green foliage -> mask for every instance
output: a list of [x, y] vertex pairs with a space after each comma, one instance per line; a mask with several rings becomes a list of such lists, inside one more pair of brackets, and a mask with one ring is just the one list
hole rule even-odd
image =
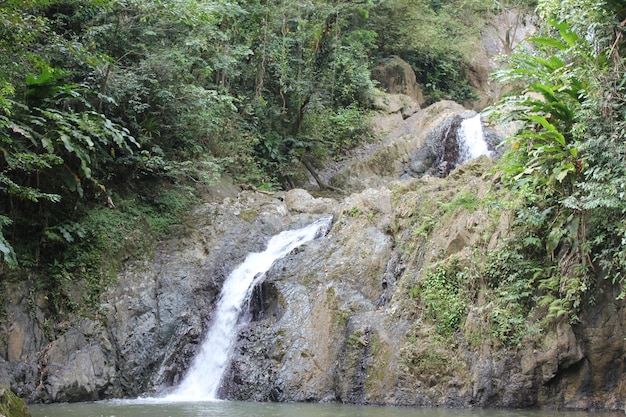
[[360, 217], [363, 212], [361, 208], [357, 206], [354, 206], [350, 208], [347, 213], [350, 217]]
[[412, 235], [416, 238], [420, 237], [424, 239], [429, 238], [430, 234], [439, 221], [431, 215], [427, 215], [425, 216], [421, 216], [417, 225], [412, 229]]
[[[186, 188], [175, 187], [161, 190], [153, 195], [142, 195], [126, 197], [118, 196], [117, 208], [98, 207], [91, 210], [78, 222], [71, 222], [45, 230], [44, 238], [46, 246], [54, 255], [54, 259], [44, 268], [51, 280], [46, 287], [48, 292], [56, 296], [50, 301], [57, 311], [77, 309], [97, 305], [100, 295], [114, 279], [122, 261], [135, 256], [142, 256], [150, 253], [159, 237], [169, 232], [175, 225], [180, 224], [184, 211], [194, 199]], [[82, 289], [78, 292], [75, 287], [77, 282], [83, 283]]]
[[[477, 0], [426, 1], [285, 1], [121, 0], [39, 0], [27, 2], [12, 0], [0, 4], [0, 262], [31, 268], [55, 297], [60, 307], [72, 297], [69, 288], [80, 280], [86, 281], [90, 300], [95, 300], [124, 255], [144, 252], [149, 237], [166, 232], [191, 198], [185, 187], [212, 183], [224, 170], [240, 181], [271, 189], [293, 186], [305, 160], [314, 164], [325, 158], [336, 158], [370, 137], [368, 120], [374, 87], [369, 71], [374, 59], [399, 54], [411, 62], [432, 100], [445, 97], [465, 101], [474, 98], [463, 73], [470, 59], [465, 52], [478, 37], [482, 16], [488, 16], [493, 6]], [[538, 111], [534, 120], [563, 149], [562, 139], [550, 129], [563, 133], [561, 123]], [[440, 211], [448, 214], [460, 207], [471, 211], [478, 202], [470, 196], [461, 196]], [[553, 183], [575, 185], [575, 173], [566, 164], [553, 174]], [[556, 95], [550, 115], [555, 114], [565, 92], [555, 84], [542, 83], [545, 96]], [[434, 214], [413, 231], [418, 236], [427, 236], [436, 223]], [[453, 291], [433, 278], [432, 291]], [[570, 158], [577, 158], [568, 147], [576, 141], [562, 134]], [[554, 70], [553, 75], [572, 71], [567, 65]], [[577, 117], [561, 112], [562, 118], [570, 117], [576, 127]], [[574, 72], [569, 85], [583, 77]], [[576, 147], [579, 158], [585, 147]], [[598, 231], [600, 223], [588, 223]], [[554, 233], [555, 242], [564, 238]]]
[[347, 324], [349, 320], [351, 314], [349, 310], [341, 309], [337, 312], [336, 324], [340, 326], [343, 326]]
[[433, 102], [443, 99], [450, 99], [460, 102], [474, 101], [479, 97], [468, 82], [466, 71], [472, 62], [474, 46], [480, 42], [480, 30], [484, 27], [487, 17], [491, 16], [496, 3], [467, 0], [434, 1], [426, 0], [392, 0], [383, 2], [372, 12], [370, 22], [376, 29], [379, 35], [377, 39], [379, 56], [384, 59], [391, 55], [398, 55], [411, 64], [429, 102]]
[[371, 137], [369, 121], [369, 112], [353, 104], [347, 107], [343, 107], [336, 110], [326, 108], [314, 109], [310, 106], [308, 107], [304, 117], [302, 128], [302, 136], [308, 138], [307, 143], [313, 143], [318, 144], [315, 150], [320, 156], [341, 154], [355, 147]]
[[0, 251], [2, 255], [2, 259], [7, 263], [9, 267], [13, 268], [17, 267], [17, 261], [14, 250], [11, 245], [4, 236], [3, 229], [8, 226], [12, 223], [11, 219], [5, 216], [0, 215]]
[[524, 241], [511, 241], [501, 249], [489, 252], [481, 274], [493, 295], [484, 308], [488, 315], [487, 320], [489, 324], [489, 337], [496, 345], [517, 346], [535, 330], [529, 324], [529, 316], [536, 303], [536, 294], [537, 282], [545, 271], [544, 267], [538, 259], [533, 259], [532, 254], [533, 245], [526, 246]]
[[474, 211], [480, 206], [481, 202], [477, 195], [473, 192], [469, 191], [463, 191], [465, 192], [460, 192], [454, 195], [453, 199], [449, 202], [441, 205], [442, 210], [447, 213], [453, 213], [459, 208], [469, 211]]
[[572, 64], [592, 65], [591, 56], [587, 53], [589, 46], [585, 40], [576, 35], [566, 23], [551, 21], [552, 26], [558, 31], [560, 38], [544, 37], [533, 38], [536, 48], [533, 55], [521, 53], [515, 57], [516, 66], [499, 72], [499, 80], [504, 81], [523, 80], [528, 83], [522, 95], [507, 100], [504, 105], [511, 110], [508, 117], [523, 122], [519, 133], [507, 140], [515, 156], [507, 161], [506, 178], [520, 188], [529, 201], [542, 209], [546, 223], [544, 242], [547, 253], [552, 258], [559, 257], [561, 261], [561, 275], [574, 278], [585, 271], [576, 265], [585, 266], [588, 260], [583, 212], [573, 207], [562, 206], [563, 199], [571, 196], [582, 175], [584, 161], [579, 154], [580, 145], [574, 134], [574, 129], [579, 121], [576, 115], [582, 104], [588, 97], [586, 74]]
[[458, 373], [462, 368], [462, 364], [456, 362], [450, 351], [450, 339], [438, 335], [428, 336], [419, 334], [414, 327], [409, 333], [405, 345], [401, 348], [400, 353], [401, 362], [404, 366], [406, 371], [418, 378], [428, 375], [444, 375], [452, 373]]
[[464, 56], [460, 53], [454, 50], [445, 50], [441, 51], [431, 50], [426, 51], [408, 52], [403, 52], [402, 55], [412, 66], [416, 73], [418, 83], [423, 87], [424, 93], [428, 98], [428, 103], [433, 103], [445, 99], [453, 100], [462, 103], [474, 101], [479, 98], [477, 92], [469, 83], [466, 72], [468, 65]]
[[19, 397], [7, 386], [0, 386], [0, 414], [8, 416], [17, 417], [26, 417], [30, 416], [29, 410], [24, 400]]
[[449, 338], [462, 326], [465, 320], [470, 299], [467, 286], [468, 282], [468, 271], [462, 268], [457, 259], [453, 258], [448, 264], [436, 267], [434, 270], [430, 270], [419, 284], [419, 291], [411, 289], [411, 296], [416, 297], [419, 293], [419, 298], [425, 310], [424, 316], [434, 324], [437, 332], [441, 336]]
[[624, 73], [619, 55], [623, 41], [621, 35], [613, 37], [611, 10], [604, 2], [591, 2], [584, 0], [567, 0], [562, 2], [546, 1], [539, 2], [539, 11], [551, 23], [541, 36], [530, 39], [536, 47], [530, 52], [521, 51], [514, 55], [512, 67], [499, 73], [497, 79], [523, 87], [521, 94], [507, 99], [503, 103], [509, 118], [521, 122], [521, 129], [508, 143], [510, 150], [503, 160], [504, 176], [524, 198], [525, 207], [518, 212], [518, 225], [530, 232], [524, 239], [525, 244], [543, 248], [547, 254], [547, 264], [536, 277], [536, 287], [542, 293], [539, 304], [548, 307], [547, 317], [567, 317], [574, 322], [584, 301], [592, 301], [599, 284], [597, 280], [607, 274], [624, 288], [622, 278], [624, 253], [622, 235], [625, 206], [619, 196], [624, 180], [623, 142], [619, 127], [622, 123], [624, 103], [619, 97], [623, 88]]
[[584, 75], [574, 64], [578, 62], [585, 62], [588, 66], [590, 58], [584, 51], [589, 49], [589, 45], [581, 38], [574, 34], [566, 23], [551, 22], [559, 31], [561, 39], [541, 37], [531, 39], [535, 44], [534, 55], [522, 52], [514, 57], [515, 65], [497, 73], [497, 79], [503, 83], [521, 80], [529, 83], [520, 95], [508, 97], [502, 105], [509, 111], [506, 120], [517, 120], [523, 123], [518, 134], [506, 141], [520, 159], [514, 162], [507, 171], [510, 180], [529, 186], [529, 191], [544, 197], [562, 198], [571, 194], [574, 183], [579, 179], [582, 161], [579, 157], [578, 145], [573, 136], [573, 130], [577, 122], [576, 112], [588, 95], [586, 82], [581, 79]]

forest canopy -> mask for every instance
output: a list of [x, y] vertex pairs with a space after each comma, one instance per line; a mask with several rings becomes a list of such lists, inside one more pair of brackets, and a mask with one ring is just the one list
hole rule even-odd
[[624, 132], [624, 33], [626, 10], [621, 1], [559, 0], [357, 0], [31, 0], [5, 0], [0, 6], [0, 273], [20, 266], [43, 278], [44, 285], [58, 289], [79, 278], [90, 279], [93, 298], [103, 286], [98, 276], [114, 271], [117, 254], [128, 251], [122, 237], [139, 227], [151, 234], [164, 233], [191, 200], [195, 189], [225, 174], [263, 190], [297, 186], [304, 167], [312, 171], [326, 158], [336, 158], [369, 138], [368, 123], [377, 86], [369, 72], [381, 61], [396, 54], [411, 64], [430, 102], [445, 98], [467, 103], [476, 98], [466, 73], [474, 46], [491, 15], [518, 9], [535, 10], [539, 32], [530, 42], [533, 47], [510, 51], [509, 66], [495, 75], [498, 82], [510, 84], [513, 93], [491, 112], [522, 122], [522, 130], [507, 142], [511, 150], [502, 161], [505, 182], [525, 203], [516, 216], [526, 232], [520, 252], [546, 254], [551, 269], [542, 284], [556, 315], [578, 305], [589, 287], [592, 269], [621, 282], [626, 259]]
[[310, 169], [321, 160], [341, 154], [368, 138], [368, 118], [376, 86], [369, 73], [378, 60], [395, 54], [409, 59], [434, 98], [466, 99], [473, 94], [457, 64], [464, 59], [460, 45], [467, 45], [478, 32], [476, 16], [497, 11], [497, 5], [471, 0], [405, 2], [401, 0], [382, 1], [230, 0], [9, 0], [0, 4], [0, 195], [0, 257], [6, 265], [16, 266], [19, 262], [35, 266], [61, 262], [58, 253], [88, 234], [85, 219], [92, 208], [113, 207], [125, 196], [140, 197], [141, 210], [164, 209], [163, 201], [156, 201], [154, 188], [166, 184], [191, 185], [209, 183], [223, 173], [262, 188], [293, 187], [304, 162]]

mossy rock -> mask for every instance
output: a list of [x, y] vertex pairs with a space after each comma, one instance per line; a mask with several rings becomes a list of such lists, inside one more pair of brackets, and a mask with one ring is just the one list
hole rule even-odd
[[0, 386], [0, 416], [9, 417], [32, 417], [27, 407], [25, 402], [14, 394], [9, 388]]

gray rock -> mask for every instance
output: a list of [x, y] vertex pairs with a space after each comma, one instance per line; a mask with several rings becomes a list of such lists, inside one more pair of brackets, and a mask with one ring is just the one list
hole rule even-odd
[[336, 202], [329, 198], [316, 198], [303, 189], [291, 189], [285, 195], [284, 202], [288, 209], [292, 213], [326, 214], [331, 213], [334, 209]]

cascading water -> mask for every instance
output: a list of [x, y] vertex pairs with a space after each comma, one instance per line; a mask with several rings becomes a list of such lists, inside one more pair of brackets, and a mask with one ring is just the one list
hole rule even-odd
[[269, 242], [266, 251], [259, 253], [252, 253], [247, 256], [242, 264], [233, 271], [225, 281], [220, 296], [212, 325], [191, 367], [183, 380], [173, 393], [167, 396], [165, 400], [182, 401], [215, 400], [222, 377], [229, 363], [229, 357], [236, 338], [238, 323], [243, 306], [249, 297], [255, 285], [261, 281], [274, 262], [283, 257], [296, 248], [307, 242], [326, 234], [332, 221], [332, 217], [324, 217], [305, 227], [297, 230], [285, 231], [273, 237]]
[[469, 161], [482, 155], [486, 155], [490, 156], [491, 154], [486, 143], [483, 128], [480, 113], [475, 116], [463, 120], [460, 126], [457, 136], [459, 144], [459, 165]]

